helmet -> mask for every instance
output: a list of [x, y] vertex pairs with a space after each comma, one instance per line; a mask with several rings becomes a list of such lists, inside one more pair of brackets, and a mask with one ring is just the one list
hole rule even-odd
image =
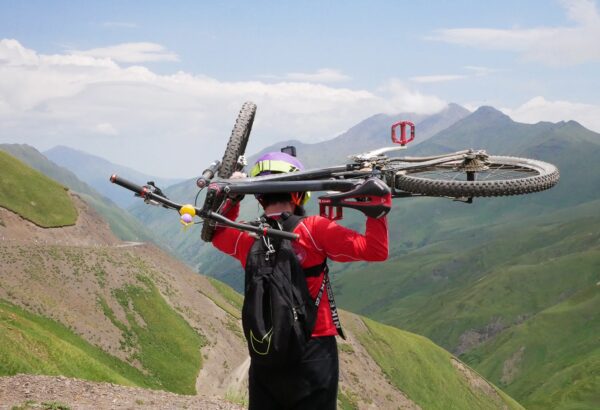
[[[272, 174], [277, 173], [284, 173], [300, 171], [304, 170], [304, 167], [300, 161], [295, 157], [283, 152], [269, 152], [259, 157], [250, 171], [248, 176], [252, 177]], [[301, 192], [293, 192], [291, 194], [293, 202], [297, 205], [303, 205], [310, 199], [310, 192], [303, 193]]]

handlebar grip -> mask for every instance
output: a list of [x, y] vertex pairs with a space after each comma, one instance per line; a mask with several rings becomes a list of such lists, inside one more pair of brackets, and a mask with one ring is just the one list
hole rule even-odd
[[198, 178], [196, 183], [199, 188], [203, 188], [209, 185], [210, 182], [214, 176], [218, 169], [220, 165], [220, 161], [214, 161], [208, 168], [203, 171], [202, 176]]
[[123, 178], [119, 177], [115, 174], [113, 174], [110, 178], [111, 182], [130, 190], [136, 193], [141, 196], [144, 196], [147, 191], [147, 188], [138, 185]]

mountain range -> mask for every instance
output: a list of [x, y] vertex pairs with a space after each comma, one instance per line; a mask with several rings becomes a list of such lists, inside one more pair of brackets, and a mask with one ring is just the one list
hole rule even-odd
[[136, 171], [130, 168], [112, 163], [100, 157], [67, 147], [63, 146], [57, 146], [49, 150], [42, 152], [44, 156], [56, 164], [64, 168], [71, 170], [77, 170], [77, 177], [88, 185], [92, 187], [100, 194], [105, 197], [109, 198], [122, 208], [127, 208], [138, 201], [129, 191], [126, 191], [112, 184], [107, 184], [107, 178], [114, 173], [121, 175], [127, 175], [130, 179], [144, 183], [148, 181], [154, 181], [157, 185], [164, 186], [169, 186], [178, 183], [182, 179], [166, 178], [152, 176]]
[[[600, 167], [597, 160], [600, 149], [600, 136], [573, 121], [554, 123], [521, 124], [492, 107], [482, 107], [472, 113], [453, 105], [443, 114], [431, 117], [402, 114], [394, 118], [378, 115], [363, 121], [335, 139], [315, 144], [296, 144], [300, 158], [310, 167], [342, 161], [347, 154], [366, 151], [385, 144], [391, 122], [402, 119], [413, 120], [417, 125], [417, 144], [410, 144], [407, 155], [429, 155], [469, 148], [486, 149], [490, 154], [520, 156], [540, 159], [557, 165], [562, 173], [560, 183], [549, 191], [521, 197], [480, 199], [468, 204], [436, 198], [397, 199], [389, 216], [391, 250], [389, 260], [373, 268], [367, 264], [333, 265], [332, 272], [337, 299], [342, 307], [386, 323], [424, 335], [460, 357], [529, 408], [597, 408], [600, 404], [599, 358], [600, 308], [598, 297], [600, 278], [599, 208]], [[199, 242], [199, 225], [182, 232], [175, 214], [139, 203], [128, 210], [148, 229], [158, 234], [173, 252], [196, 270], [223, 280], [238, 290], [242, 288], [241, 270], [236, 261]], [[170, 197], [182, 202], [194, 198], [197, 191], [192, 179], [169, 187], [165, 190]], [[255, 218], [260, 212], [255, 201], [246, 199], [242, 207], [242, 219]], [[348, 211], [342, 224], [362, 230], [364, 216]], [[424, 124], [431, 124], [431, 135], [422, 136]], [[266, 149], [273, 150], [293, 142], [283, 141]], [[314, 200], [307, 210], [317, 212]]]
[[360, 122], [335, 138], [317, 143], [308, 144], [295, 140], [282, 141], [267, 147], [255, 154], [249, 156], [247, 163], [251, 164], [263, 153], [280, 150], [284, 146], [291, 145], [296, 147], [298, 157], [306, 168], [315, 168], [344, 163], [348, 156], [365, 152], [386, 146], [391, 145], [391, 124], [401, 120], [409, 120], [413, 122], [418, 130], [418, 135], [413, 144], [419, 144], [427, 140], [440, 131], [445, 129], [471, 113], [459, 104], [451, 103], [441, 111], [430, 115], [409, 113], [387, 114], [378, 114], [370, 117]]

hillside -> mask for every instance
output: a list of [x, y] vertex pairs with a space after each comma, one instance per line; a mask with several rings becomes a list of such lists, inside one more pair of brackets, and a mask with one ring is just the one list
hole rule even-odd
[[124, 209], [135, 203], [137, 199], [128, 191], [122, 189], [112, 184], [108, 183], [109, 176], [113, 174], [123, 175], [127, 175], [129, 179], [145, 183], [148, 181], [155, 181], [158, 186], [167, 186], [175, 184], [181, 181], [180, 179], [164, 178], [144, 174], [127, 167], [115, 164], [97, 156], [67, 147], [63, 146], [58, 146], [43, 152], [43, 155], [56, 164], [69, 170], [75, 174], [77, 178], [91, 187], [101, 195], [112, 200], [115, 203]]
[[77, 212], [70, 199], [66, 189], [51, 179], [27, 166], [12, 156], [0, 151], [0, 169], [2, 169], [2, 178], [0, 186], [0, 206], [11, 210], [26, 219], [42, 227], [57, 227], [76, 224]]
[[[600, 330], [600, 282], [588, 286], [565, 298], [560, 302], [541, 311], [533, 317], [491, 341], [471, 351], [463, 357], [467, 362], [489, 376], [494, 382], [516, 397], [527, 397], [523, 403], [530, 409], [565, 408], [598, 408], [600, 404], [600, 396], [598, 388], [598, 371], [600, 367], [600, 346], [597, 341]], [[600, 269], [600, 261], [596, 260], [595, 270]]]
[[[231, 401], [243, 402], [248, 361], [239, 321], [240, 297], [224, 285], [197, 274], [152, 245], [119, 241], [94, 211], [76, 196], [70, 196], [79, 213], [77, 223], [71, 227], [48, 229], [38, 227], [0, 207], [0, 263], [0, 339], [1, 375], [28, 373], [66, 376], [185, 393], [224, 397]], [[340, 407], [346, 409], [364, 408], [373, 405], [382, 408], [497, 408], [505, 404], [510, 408], [521, 408], [515, 402], [464, 366], [449, 354], [425, 339], [342, 312], [349, 334], [348, 341], [340, 343], [341, 357]], [[397, 376], [408, 368], [421, 369], [421, 383], [406, 383], [406, 378]], [[377, 346], [394, 346], [394, 361]], [[15, 405], [26, 401], [26, 397], [15, 397]], [[59, 400], [61, 396], [54, 393], [48, 400]], [[139, 393], [138, 400], [147, 400], [143, 393]], [[434, 397], [437, 405], [429, 404]]]
[[[490, 152], [540, 158], [557, 164], [561, 171], [561, 182], [550, 191], [524, 197], [477, 200], [470, 206], [433, 199], [408, 200], [390, 214], [391, 236], [393, 247], [391, 260], [368, 276], [362, 267], [350, 267], [339, 274], [336, 281], [340, 305], [385, 322], [425, 335], [446, 348], [465, 357], [480, 372], [500, 384], [527, 406], [545, 408], [552, 403], [587, 408], [593, 395], [587, 392], [600, 389], [598, 363], [588, 359], [595, 356], [599, 321], [583, 323], [573, 319], [571, 331], [582, 338], [566, 337], [563, 341], [564, 357], [554, 362], [553, 372], [570, 376], [560, 382], [545, 382], [548, 369], [544, 364], [548, 357], [540, 353], [553, 350], [555, 336], [552, 329], [563, 327], [560, 316], [546, 314], [572, 296], [593, 288], [599, 280], [600, 249], [598, 235], [600, 228], [598, 191], [590, 187], [600, 186], [598, 163], [594, 159], [600, 149], [600, 136], [573, 122], [559, 123], [519, 124], [492, 108], [483, 108], [415, 148], [418, 154], [453, 151], [462, 147], [489, 148]], [[499, 373], [504, 366], [510, 367], [512, 354], [522, 358], [523, 372], [517, 365], [509, 381], [502, 385]], [[504, 341], [517, 333], [521, 334], [523, 344], [507, 353]], [[588, 307], [599, 310], [598, 300], [591, 297]], [[552, 399], [539, 400], [549, 389], [554, 388]], [[538, 336], [520, 329], [538, 329]]]
[[[0, 144], [0, 151], [4, 151], [17, 158], [46, 176], [62, 184], [78, 194], [108, 221], [112, 231], [122, 240], [137, 241], [155, 241], [154, 235], [134, 218], [106, 197], [104, 197], [88, 185], [80, 180], [75, 174], [67, 169], [57, 165], [48, 159], [34, 148], [24, 144]], [[106, 185], [113, 185], [108, 182], [108, 176], [106, 176]]]

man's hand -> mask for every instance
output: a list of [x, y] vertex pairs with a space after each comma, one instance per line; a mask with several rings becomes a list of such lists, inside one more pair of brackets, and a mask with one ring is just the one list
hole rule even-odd
[[[242, 179], [247, 177], [246, 173], [241, 172], [237, 171], [231, 175], [229, 179], [231, 180], [236, 179]], [[232, 202], [235, 203], [239, 202], [244, 199], [244, 195], [242, 194], [231, 194], [230, 193], [229, 198], [231, 198]]]
[[245, 178], [248, 176], [244, 173], [239, 171], [235, 171], [229, 178], [230, 179], [240, 179]]

